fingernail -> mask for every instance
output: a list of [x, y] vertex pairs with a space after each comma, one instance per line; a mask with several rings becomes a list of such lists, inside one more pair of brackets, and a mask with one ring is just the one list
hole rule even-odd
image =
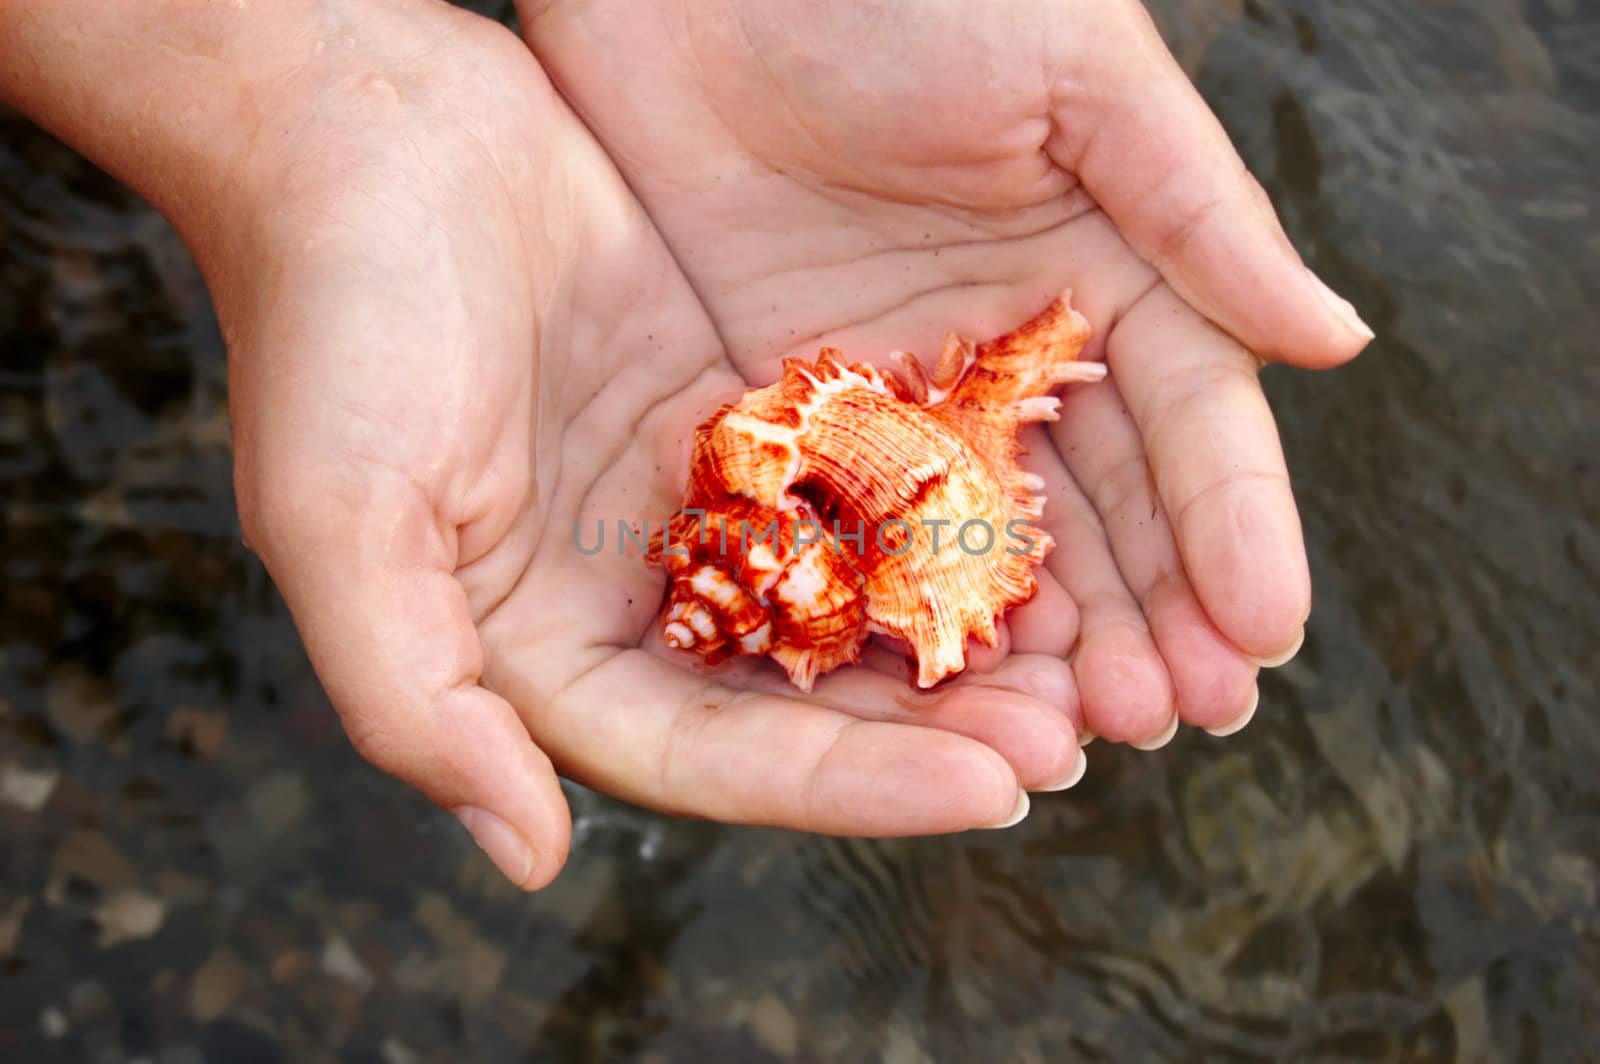
[[1063, 780], [1054, 784], [1035, 788], [1041, 792], [1060, 792], [1071, 788], [1078, 784], [1083, 779], [1086, 772], [1087, 762], [1087, 756], [1081, 752], [1072, 772]]
[[1375, 339], [1375, 333], [1363, 320], [1350, 302], [1337, 294], [1313, 272], [1307, 271], [1314, 283], [1319, 295], [1327, 307], [1332, 311], [1357, 335], [1368, 341]]
[[1175, 712], [1162, 732], [1150, 739], [1129, 743], [1132, 747], [1141, 751], [1150, 752], [1158, 750], [1169, 744], [1176, 735], [1179, 724], [1178, 716]]
[[1011, 815], [1004, 821], [990, 826], [993, 830], [1009, 828], [1016, 825], [1026, 818], [1030, 810], [1030, 800], [1027, 791], [1019, 790], [1017, 803]]
[[1253, 690], [1248, 706], [1242, 713], [1233, 720], [1223, 725], [1204, 729], [1210, 735], [1221, 738], [1233, 735], [1242, 730], [1250, 723], [1257, 711], [1260, 697], [1258, 684]]
[[1303, 628], [1290, 648], [1281, 654], [1268, 658], [1261, 658], [1253, 659], [1259, 668], [1279, 668], [1295, 658], [1302, 648], [1305, 640], [1305, 632]]
[[527, 882], [533, 870], [534, 858], [532, 849], [518, 831], [502, 819], [484, 809], [468, 806], [453, 810], [456, 816], [479, 846], [505, 876], [519, 887]]
[[1080, 748], [1085, 748], [1097, 739], [1097, 735], [1091, 730], [1086, 727], [1078, 732]]

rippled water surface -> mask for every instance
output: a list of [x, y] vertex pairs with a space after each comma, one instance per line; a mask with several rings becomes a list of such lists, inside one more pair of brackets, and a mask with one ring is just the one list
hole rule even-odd
[[1318, 600], [1304, 653], [1262, 682], [1262, 713], [1226, 743], [1187, 733], [1158, 755], [1098, 746], [1085, 784], [1039, 800], [1016, 830], [904, 842], [853, 842], [672, 821], [574, 790], [576, 856], [556, 886], [530, 899], [505, 888], [450, 818], [359, 762], [345, 745], [275, 592], [240, 543], [230, 494], [223, 353], [202, 283], [175, 235], [135, 198], [16, 117], [0, 118], [0, 1060], [200, 1061], [549, 1059], [1136, 1060], [1579, 1060], [1600, 1044], [1600, 650], [1600, 10], [1584, 0], [1450, 2], [1169, 0], [1159, 6], [1170, 39], [1270, 190], [1310, 263], [1360, 305], [1383, 339], [1357, 364], [1326, 376], [1268, 372], [1310, 538]]

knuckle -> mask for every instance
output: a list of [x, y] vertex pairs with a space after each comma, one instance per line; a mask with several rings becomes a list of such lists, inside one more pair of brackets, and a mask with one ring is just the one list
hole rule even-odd
[[1141, 511], [1150, 509], [1153, 494], [1152, 475], [1145, 455], [1141, 452], [1124, 458], [1109, 469], [1094, 487], [1094, 504], [1103, 521], [1110, 522], [1129, 511], [1130, 507]]
[[1184, 175], [1174, 174], [1169, 180], [1171, 184], [1157, 195], [1158, 199], [1171, 197], [1174, 203], [1168, 223], [1160, 228], [1151, 252], [1154, 260], [1158, 265], [1168, 264], [1183, 257], [1185, 252], [1205, 230], [1208, 224], [1222, 214], [1226, 204], [1225, 197], [1214, 195], [1197, 198], [1181, 193]]
[[405, 774], [406, 762], [402, 744], [397, 743], [391, 731], [382, 727], [378, 722], [348, 715], [343, 719], [345, 733], [352, 747], [361, 758], [382, 771], [400, 777]]
[[1246, 357], [1234, 361], [1209, 360], [1173, 369], [1156, 384], [1135, 413], [1136, 422], [1145, 427], [1147, 449], [1159, 454], [1169, 434], [1180, 444], [1193, 430], [1196, 422], [1236, 416], [1239, 403], [1226, 401], [1242, 396], [1254, 397], [1261, 387], [1253, 365]]

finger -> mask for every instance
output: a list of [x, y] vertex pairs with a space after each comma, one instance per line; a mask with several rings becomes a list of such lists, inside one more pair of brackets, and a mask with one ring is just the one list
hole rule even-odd
[[1027, 813], [1027, 797], [1008, 761], [984, 743], [937, 728], [859, 718], [823, 705], [784, 695], [734, 690], [639, 649], [604, 652], [601, 658], [558, 692], [540, 695], [537, 676], [512, 667], [504, 674], [510, 695], [533, 708], [534, 728], [564, 774], [589, 786], [648, 807], [726, 822], [782, 827], [840, 835], [883, 837], [945, 833], [983, 827], [1009, 826]]
[[451, 575], [455, 560], [454, 529], [440, 526], [427, 502], [408, 478], [365, 468], [360, 479], [334, 483], [272, 470], [267, 482], [241, 491], [252, 541], [290, 607], [312, 661], [357, 750], [374, 765], [416, 787], [437, 804], [455, 813], [502, 872], [522, 889], [533, 889], [547, 884], [564, 864], [570, 843], [570, 815], [550, 760], [535, 746], [511, 705], [479, 684], [483, 661], [464, 591]]
[[967, 651], [966, 674], [985, 674], [994, 672], [1009, 658], [1012, 648], [1009, 627], [1005, 618], [996, 619], [995, 628], [996, 636], [993, 647], [974, 640], [969, 640]]
[[1007, 615], [1013, 652], [1020, 654], [1035, 654], [1065, 659], [1078, 640], [1080, 619], [1077, 606], [1048, 568], [1036, 570], [1037, 588], [1034, 597]]
[[1144, 616], [1117, 567], [1095, 513], [1038, 426], [1026, 431], [1024, 441], [1030, 453], [1025, 465], [1045, 480], [1046, 505], [1040, 525], [1055, 539], [1055, 547], [1045, 560], [1049, 571], [1077, 604], [1080, 617], [1080, 635], [1073, 661], [1086, 728], [1096, 736], [1144, 745], [1164, 743], [1175, 715], [1173, 686]]
[[1095, 506], [1126, 584], [1137, 599], [1174, 683], [1179, 716], [1185, 723], [1204, 728], [1226, 728], [1241, 718], [1253, 700], [1257, 666], [1217, 630], [1201, 607], [1188, 581], [1166, 514], [1156, 494], [1140, 435], [1112, 380], [1070, 391], [1064, 399], [1060, 421], [1051, 426], [1051, 434], [1072, 476]]
[[1000, 753], [1011, 765], [1025, 790], [1054, 791], [1068, 788], [1082, 778], [1079, 732], [1083, 722], [1076, 682], [1068, 663], [1061, 657], [1014, 654], [985, 674], [969, 670], [927, 692], [913, 686], [914, 672], [900, 655], [869, 646], [860, 669], [841, 669], [820, 681], [813, 693], [814, 698], [857, 717], [939, 728], [976, 739]]
[[1278, 658], [1298, 644], [1310, 610], [1310, 582], [1302, 532], [1274, 422], [1259, 382], [1256, 361], [1232, 339], [1210, 325], [1172, 291], [1163, 287], [1153, 291], [1118, 323], [1107, 343], [1112, 375], [1141, 432], [1157, 490], [1174, 529], [1184, 567], [1208, 616], [1233, 644], [1259, 661]]
[[1264, 358], [1310, 367], [1334, 366], [1356, 356], [1374, 337], [1350, 304], [1333, 293], [1305, 267], [1283, 231], [1270, 200], [1240, 159], [1223, 128], [1166, 48], [1142, 4], [1105, 5], [1127, 18], [1106, 21], [1089, 43], [1076, 25], [1062, 35], [1075, 49], [1064, 61], [1053, 98], [1054, 133], [1046, 148], [1058, 165], [1076, 175], [1136, 248], [1186, 300]]
[[[1035, 655], [1012, 655], [985, 674], [970, 669], [930, 690], [917, 689], [908, 647], [898, 640], [877, 636], [865, 646], [860, 667], [843, 667], [821, 678], [803, 700], [864, 720], [888, 722], [945, 730], [980, 741], [1005, 758], [1026, 791], [1063, 790], [1081, 779], [1078, 732], [1083, 723], [1074, 679], [1066, 660]], [[733, 689], [801, 698], [780, 666], [762, 657], [742, 657], [707, 669], [694, 654], [670, 650], [653, 631], [644, 649], [676, 667], [693, 670], [705, 679]]]
[[1062, 790], [1081, 779], [1077, 724], [1081, 723], [1075, 680], [1065, 660], [1033, 656], [1013, 656], [987, 674], [967, 672], [927, 692], [913, 687], [902, 658], [879, 663], [879, 651], [869, 650], [862, 669], [841, 669], [820, 682], [813, 693], [817, 700], [859, 718], [938, 728], [975, 739], [1004, 756], [1026, 791]]
[[[965, 667], [960, 676], [991, 673], [1000, 667], [1011, 654], [1011, 640], [1009, 628], [1004, 618], [999, 618], [995, 625], [996, 638], [993, 647], [970, 638], [966, 647]], [[873, 659], [884, 671], [915, 676], [916, 657], [908, 641], [885, 633], [874, 633], [866, 648], [874, 652]]]

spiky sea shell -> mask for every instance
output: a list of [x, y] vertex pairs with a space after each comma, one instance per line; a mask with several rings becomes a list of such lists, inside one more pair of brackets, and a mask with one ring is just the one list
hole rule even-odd
[[870, 632], [903, 639], [917, 658], [917, 685], [926, 688], [965, 668], [968, 637], [994, 646], [998, 616], [1031, 598], [1037, 586], [1033, 572], [1053, 543], [1036, 524], [1043, 511], [1042, 482], [1017, 466], [1023, 424], [1056, 418], [1060, 401], [1049, 394], [1066, 383], [1103, 378], [1103, 365], [1075, 361], [1091, 334], [1087, 321], [1070, 308], [1069, 293], [1011, 333], [977, 345], [949, 334], [931, 377], [914, 357], [897, 351], [891, 357], [899, 374], [843, 362], [836, 349], [824, 348], [813, 365], [788, 358], [780, 381], [723, 407], [698, 427], [684, 509], [668, 523], [649, 557], [668, 568], [672, 583], [663, 621], [667, 645], [696, 651], [714, 663], [733, 654], [768, 654], [786, 668], [793, 683], [808, 691], [817, 676], [858, 659]]

